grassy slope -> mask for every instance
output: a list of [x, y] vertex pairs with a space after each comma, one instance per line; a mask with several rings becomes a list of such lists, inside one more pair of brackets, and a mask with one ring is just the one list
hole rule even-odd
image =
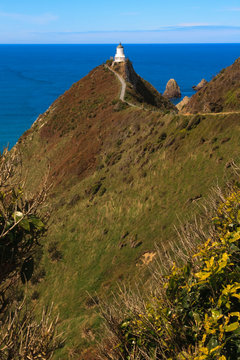
[[240, 109], [240, 57], [230, 66], [224, 69], [205, 86], [199, 91], [194, 95], [191, 98], [188, 104], [184, 108], [184, 112], [206, 112], [239, 111]]
[[[18, 149], [22, 153], [24, 174], [28, 170], [27, 188], [33, 190], [45, 172], [50, 162], [50, 176], [53, 186], [48, 201], [48, 208], [42, 210], [49, 213], [48, 229], [43, 242], [45, 251], [39, 267], [45, 269], [46, 275], [38, 284], [29, 286], [29, 292], [39, 291], [38, 304], [44, 305], [53, 301], [60, 314], [61, 326], [67, 338], [66, 347], [56, 355], [55, 359], [65, 359], [70, 353], [73, 359], [78, 359], [83, 348], [94, 343], [95, 334], [99, 324], [99, 319], [87, 293], [91, 295], [106, 296], [116, 289], [116, 281], [121, 283], [137, 279], [147, 279], [149, 275], [148, 266], [135, 266], [142, 263], [142, 255], [147, 252], [155, 251], [155, 244], [167, 244], [170, 238], [174, 236], [173, 225], [177, 224], [179, 216], [184, 222], [199, 210], [197, 204], [203, 200], [217, 182], [221, 185], [230, 171], [226, 163], [239, 157], [239, 121], [236, 115], [193, 117], [156, 112], [150, 112], [128, 107], [120, 111], [116, 111], [116, 106], [110, 102], [118, 97], [119, 85], [113, 74], [100, 68], [78, 83], [49, 110], [21, 140]], [[48, 252], [49, 246], [55, 242], [57, 248], [62, 254], [62, 261], [52, 261]], [[139, 247], [132, 247], [133, 241], [139, 243]], [[191, 201], [200, 195], [200, 201]], [[95, 107], [96, 97], [100, 103]]]
[[238, 293], [240, 288], [239, 276], [240, 228], [239, 210], [240, 202], [240, 192], [237, 180], [234, 187], [230, 192], [213, 196], [206, 215], [206, 232], [203, 236], [202, 240], [204, 244], [194, 250], [194, 245], [200, 245], [196, 238], [199, 228], [191, 227], [190, 233], [184, 232], [184, 243], [188, 245], [188, 257], [179, 263], [180, 259], [176, 259], [178, 264], [164, 260], [164, 254], [160, 254], [163, 262], [168, 263], [168, 273], [162, 274], [158, 266], [153, 268], [155, 275], [152, 285], [153, 293], [149, 292], [145, 299], [138, 295], [131, 299], [132, 295], [123, 297], [117, 304], [112, 306], [111, 317], [107, 309], [104, 309], [107, 322], [110, 331], [109, 342], [104, 344], [101, 353], [101, 359], [134, 359], [143, 360], [150, 359], [221, 360], [240, 359], [240, 315], [238, 311], [240, 307], [240, 297]]

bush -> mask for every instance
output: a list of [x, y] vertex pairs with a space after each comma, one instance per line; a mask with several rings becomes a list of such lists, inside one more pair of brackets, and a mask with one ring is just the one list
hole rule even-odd
[[31, 311], [24, 309], [23, 304], [15, 310], [3, 324], [1, 324], [0, 331], [1, 346], [0, 349], [0, 360], [19, 360], [28, 359], [35, 360], [42, 359], [47, 360], [52, 358], [53, 351], [63, 346], [63, 343], [56, 334], [56, 330], [58, 318], [52, 321], [51, 318], [51, 309], [43, 312], [41, 320], [38, 323], [33, 319]]
[[[0, 157], [0, 324], [0, 360], [18, 360], [29, 359], [33, 360], [42, 359], [46, 360], [51, 358], [54, 351], [60, 346], [61, 342], [56, 335], [57, 318], [53, 322], [50, 316], [50, 312], [44, 312], [41, 321], [38, 322], [33, 318], [31, 309], [25, 309], [23, 305], [24, 301], [22, 288], [17, 288], [20, 280], [24, 284], [29, 281], [32, 277], [34, 269], [34, 260], [37, 248], [39, 248], [39, 239], [44, 231], [44, 225], [37, 213], [38, 208], [44, 201], [46, 194], [45, 183], [42, 187], [39, 193], [30, 199], [26, 199], [23, 189], [15, 184], [13, 180], [14, 174], [14, 156], [6, 150]], [[37, 299], [39, 295], [35, 290], [32, 295], [32, 299]], [[35, 279], [37, 283], [39, 278], [44, 276], [45, 272], [41, 272]], [[23, 303], [19, 304], [21, 300]]]
[[111, 66], [113, 62], [113, 59], [110, 59], [106, 60], [106, 65]]
[[62, 260], [63, 256], [61, 251], [59, 250], [58, 249], [58, 244], [55, 240], [54, 242], [51, 242], [48, 247], [48, 252], [50, 257], [52, 261], [58, 261]]
[[187, 262], [184, 266], [173, 265], [170, 274], [158, 280], [162, 285], [161, 292], [138, 306], [135, 298], [124, 299], [128, 305], [125, 309], [123, 318], [119, 319], [111, 310], [102, 313], [110, 326], [112, 339], [112, 352], [108, 352], [108, 358], [102, 351], [102, 358], [115, 359], [177, 359], [202, 360], [206, 359], [227, 360], [240, 358], [240, 225], [240, 188], [235, 188], [232, 192], [217, 209], [216, 215], [212, 220], [212, 235]]

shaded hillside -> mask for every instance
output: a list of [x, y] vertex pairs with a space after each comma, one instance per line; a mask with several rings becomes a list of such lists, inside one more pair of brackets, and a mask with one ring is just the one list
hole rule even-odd
[[193, 113], [199, 112], [203, 113], [229, 111], [240, 110], [240, 57], [230, 66], [223, 70], [199, 91], [192, 96], [188, 104], [184, 107], [183, 111]]
[[113, 69], [119, 73], [123, 77], [127, 83], [126, 97], [126, 101], [130, 101], [135, 104], [141, 104], [144, 106], [156, 107], [159, 109], [167, 111], [168, 110], [175, 111], [177, 112], [176, 108], [169, 100], [165, 98], [148, 82], [140, 77], [135, 71], [131, 63], [128, 59], [125, 63], [113, 63]]
[[[200, 211], [198, 206], [217, 182], [221, 185], [231, 174], [231, 164], [233, 160], [238, 161], [240, 124], [237, 115], [202, 116], [198, 115], [186, 116], [167, 113], [165, 108], [153, 112], [133, 107], [118, 101], [120, 83], [112, 72], [100, 66], [66, 92], [39, 118], [28, 132], [23, 135], [14, 149], [19, 160], [16, 170], [26, 178], [26, 189], [33, 192], [46, 173], [50, 172], [48, 181], [52, 184], [47, 201], [41, 212], [48, 218], [43, 255], [28, 287], [29, 296], [41, 306], [53, 302], [60, 313], [61, 326], [67, 340], [64, 348], [54, 358], [96, 359], [94, 352], [100, 321], [98, 314], [98, 299], [111, 294], [117, 287], [117, 283], [137, 282], [140, 278], [147, 281], [151, 274], [148, 266], [156, 255], [155, 244], [168, 248], [169, 240], [176, 236], [172, 227], [180, 220], [184, 221]], [[83, 355], [86, 348], [90, 348], [87, 355]]]

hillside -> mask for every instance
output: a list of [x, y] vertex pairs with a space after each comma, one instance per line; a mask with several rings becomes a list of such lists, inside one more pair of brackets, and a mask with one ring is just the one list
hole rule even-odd
[[[60, 327], [65, 332], [66, 342], [65, 347], [55, 355], [55, 359], [96, 359], [94, 352], [100, 322], [97, 303], [103, 297], [111, 297], [111, 292], [117, 290], [117, 283], [136, 283], [140, 279], [147, 282], [151, 274], [149, 265], [156, 256], [156, 245], [167, 249], [170, 240], [176, 237], [173, 227], [181, 221], [185, 222], [200, 211], [199, 207], [216, 183], [221, 186], [231, 175], [232, 161], [239, 162], [239, 135], [240, 126], [237, 114], [213, 115], [177, 115], [175, 109], [168, 101], [153, 104], [154, 111], [128, 105], [119, 101], [120, 83], [114, 74], [104, 66], [99, 66], [74, 85], [47, 110], [20, 139], [13, 151], [18, 159], [15, 170], [20, 178], [25, 177], [26, 189], [33, 193], [46, 175], [51, 186], [47, 201], [41, 211], [47, 220], [47, 230], [42, 241], [43, 253], [39, 258], [39, 264], [28, 286], [28, 294], [39, 307], [54, 302], [56, 311], [60, 313]], [[148, 103], [142, 92], [143, 103]], [[156, 96], [161, 101], [161, 94]]]
[[171, 111], [176, 111], [175, 106], [158, 92], [150, 83], [143, 79], [136, 73], [130, 60], [125, 61], [127, 62], [121, 63], [113, 63], [112, 69], [121, 75], [127, 84], [125, 100], [132, 103], [136, 105], [141, 105], [150, 109], [154, 110], [154, 107]]
[[[182, 241], [182, 247], [177, 249], [183, 258], [158, 254], [165, 267], [165, 271], [157, 265], [152, 269], [155, 275], [151, 291], [144, 295], [127, 293], [121, 294], [116, 302], [103, 309], [103, 315], [109, 328], [108, 342], [102, 343], [100, 359], [120, 360], [124, 359], [143, 360], [150, 359], [155, 360], [165, 359], [208, 360], [234, 360], [240, 359], [240, 296], [239, 267], [240, 259], [239, 255], [240, 245], [240, 222], [239, 215], [240, 197], [239, 182], [236, 180], [230, 191], [225, 188], [225, 192], [215, 191], [206, 211], [206, 220], [207, 226], [203, 232], [199, 219], [187, 229], [179, 233], [179, 237]], [[199, 245], [199, 234], [201, 234], [201, 245]]]
[[184, 112], [195, 113], [199, 112], [204, 113], [214, 112], [216, 113], [221, 112], [236, 111], [240, 111], [240, 57], [230, 66], [223, 70], [207, 84], [200, 90], [192, 96], [189, 102], [184, 108]]
[[[102, 151], [105, 152], [119, 140], [119, 134], [129, 122], [137, 123], [141, 122], [145, 115], [139, 111], [135, 111], [125, 103], [119, 101], [119, 94], [121, 85], [116, 77], [112, 72], [102, 65], [91, 71], [88, 76], [73, 85], [69, 90], [53, 103], [47, 111], [37, 119], [31, 128], [19, 139], [17, 148], [20, 152], [23, 149], [25, 155], [29, 154], [27, 166], [33, 162], [39, 161], [38, 167], [39, 171], [46, 161], [50, 167], [50, 173], [51, 181], [59, 183], [63, 183], [80, 179], [91, 173], [97, 166], [97, 157]], [[153, 109], [164, 113], [170, 109], [176, 112], [176, 108], [168, 101], [167, 101], [154, 89], [152, 96], [153, 101], [152, 106]], [[34, 189], [37, 180], [35, 172], [31, 181]], [[145, 90], [147, 92], [146, 99], [147, 103], [151, 89]], [[58, 151], [62, 153], [58, 157]]]

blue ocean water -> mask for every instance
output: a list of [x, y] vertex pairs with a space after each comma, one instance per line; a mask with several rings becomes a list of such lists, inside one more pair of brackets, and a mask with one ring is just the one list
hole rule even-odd
[[[40, 113], [44, 112], [56, 98], [69, 88], [72, 84], [84, 76], [93, 68], [102, 63], [111, 56], [115, 55], [116, 45], [0, 45], [0, 151], [5, 145], [13, 146], [24, 131], [30, 127]], [[175, 78], [181, 89], [183, 96], [189, 96], [193, 94], [192, 86], [197, 84], [203, 78], [209, 80], [223, 68], [230, 65], [234, 60], [240, 56], [240, 44], [170, 44], [132, 45], [124, 45], [126, 55], [133, 63], [136, 72], [155, 86], [160, 92], [164, 91], [167, 81], [171, 78]]]

